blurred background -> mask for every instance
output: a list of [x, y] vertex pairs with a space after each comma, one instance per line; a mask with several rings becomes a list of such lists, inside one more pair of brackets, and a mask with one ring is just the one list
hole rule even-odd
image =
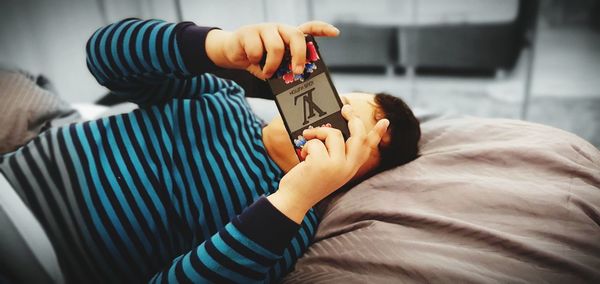
[[318, 40], [325, 61], [331, 70], [339, 92], [360, 91], [374, 92], [385, 91], [403, 98], [412, 106], [431, 113], [522, 119], [554, 126], [573, 132], [600, 148], [600, 0], [378, 0], [360, 1], [330, 0], [238, 0], [222, 1], [186, 0], [1, 0], [0, 5], [0, 64], [5, 68], [16, 68], [43, 75], [51, 80], [60, 96], [72, 103], [93, 102], [106, 94], [106, 90], [97, 84], [86, 68], [84, 46], [89, 36], [99, 27], [127, 17], [158, 18], [170, 21], [193, 21], [199, 25], [214, 26], [232, 30], [242, 25], [269, 21], [296, 25], [312, 19], [327, 21], [336, 25], [342, 31], [339, 38]]

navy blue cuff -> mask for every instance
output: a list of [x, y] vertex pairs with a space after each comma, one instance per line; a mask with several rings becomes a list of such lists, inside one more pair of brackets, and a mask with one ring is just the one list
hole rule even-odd
[[207, 35], [210, 30], [219, 29], [215, 27], [200, 27], [191, 22], [183, 22], [176, 25], [176, 35], [179, 47], [184, 63], [190, 72], [197, 75], [208, 72], [213, 72], [220, 68], [211, 61], [206, 53], [205, 44]]
[[267, 198], [263, 196], [246, 209], [233, 220], [233, 224], [243, 233], [249, 238], [265, 248], [278, 255], [281, 255], [286, 247], [290, 244], [291, 240], [301, 227], [286, 216], [271, 204]]

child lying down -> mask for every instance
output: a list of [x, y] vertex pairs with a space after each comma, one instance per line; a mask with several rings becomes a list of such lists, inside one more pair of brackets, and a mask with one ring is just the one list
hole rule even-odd
[[[197, 26], [189, 22], [174, 24], [153, 20], [127, 19], [102, 28], [94, 33], [87, 44], [87, 62], [89, 69], [100, 84], [142, 107], [129, 113], [48, 130], [16, 151], [0, 156], [0, 169], [42, 225], [52, 243], [68, 282], [243, 282], [272, 282], [285, 275], [310, 244], [319, 221], [312, 206], [347, 183], [360, 180], [377, 172], [407, 163], [417, 157], [420, 134], [419, 122], [401, 99], [385, 94], [354, 93], [343, 95], [343, 116], [348, 122], [351, 137], [345, 142], [340, 130], [319, 126], [303, 132], [306, 141], [298, 160], [281, 119], [277, 118], [265, 126], [251, 111], [245, 100], [243, 89], [234, 82], [209, 74], [222, 68], [245, 69], [261, 80], [272, 76], [281, 62], [285, 45], [291, 50], [294, 74], [303, 73], [306, 50], [304, 35], [336, 36], [340, 31], [324, 22], [309, 22], [297, 27], [278, 24], [261, 24], [246, 26], [232, 32]], [[266, 51], [266, 61], [262, 69], [259, 62]]]

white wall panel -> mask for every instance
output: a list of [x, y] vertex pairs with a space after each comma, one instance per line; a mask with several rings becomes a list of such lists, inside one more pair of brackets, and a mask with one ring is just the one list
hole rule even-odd
[[88, 36], [98, 27], [102, 24], [96, 1], [92, 0], [65, 0], [43, 1], [25, 0], [21, 1], [3, 1], [0, 13], [3, 28], [0, 32], [0, 39], [2, 46], [0, 53], [0, 61], [4, 62], [35, 74], [43, 74], [53, 82], [60, 95], [70, 101], [89, 101], [99, 96], [103, 91], [88, 72], [85, 62], [85, 46]]
[[132, 0], [126, 1], [106, 0], [1, 0], [0, 5], [0, 64], [15, 66], [35, 74], [43, 74], [53, 82], [58, 92], [62, 97], [71, 102], [91, 102], [97, 99], [105, 93], [106, 89], [98, 85], [87, 69], [85, 61], [85, 45], [88, 39], [95, 30], [108, 22], [113, 22], [126, 17], [155, 18], [164, 19], [168, 21], [176, 21], [176, 11], [172, 1], [146, 0]]
[[309, 20], [309, 6], [307, 0], [286, 1], [276, 0], [265, 0], [266, 9], [265, 10], [267, 15], [266, 20], [270, 22], [276, 22], [283, 23], [291, 25], [298, 25], [305, 22]]
[[125, 1], [121, 0], [102, 0], [106, 11], [108, 21], [111, 22], [117, 21], [124, 18], [135, 17], [145, 19], [156, 18], [171, 22], [177, 22], [176, 9], [174, 3], [175, 0], [129, 0]]
[[241, 26], [249, 24], [258, 23], [266, 21], [264, 5], [264, 0], [229, 0], [225, 1], [203, 0], [181, 0], [183, 20], [192, 21], [201, 26], [215, 26], [227, 30], [233, 30]]

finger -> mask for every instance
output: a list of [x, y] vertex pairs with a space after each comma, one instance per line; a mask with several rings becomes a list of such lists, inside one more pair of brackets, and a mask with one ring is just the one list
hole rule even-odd
[[345, 155], [345, 143], [344, 138], [340, 130], [334, 128], [324, 127], [320, 127], [316, 128], [308, 129], [302, 132], [306, 140], [317, 139], [325, 142], [326, 147], [330, 157], [335, 158], [343, 158]]
[[285, 48], [284, 43], [276, 27], [272, 26], [263, 30], [260, 34], [265, 48], [267, 52], [267, 56], [265, 64], [262, 71], [265, 76], [270, 77], [275, 73], [281, 63], [284, 54]]
[[355, 136], [364, 135], [366, 131], [365, 128], [364, 124], [358, 115], [356, 115], [351, 105], [344, 105], [342, 108], [342, 114], [344, 118], [348, 121], [348, 126], [350, 133], [350, 137]]
[[328, 153], [324, 143], [321, 141], [316, 139], [312, 139], [312, 140], [307, 141], [302, 150], [307, 154], [303, 157], [306, 159], [319, 159], [328, 158]]
[[262, 80], [265, 80], [269, 78], [263, 74], [262, 70], [259, 64], [250, 64], [246, 69], [247, 71], [256, 77]]
[[255, 32], [249, 32], [244, 34], [242, 42], [242, 46], [246, 54], [248, 61], [252, 64], [258, 64], [262, 58], [263, 54], [263, 43], [261, 39], [259, 34]]
[[389, 119], [380, 119], [376, 124], [370, 132], [364, 137], [351, 136], [346, 143], [347, 147], [347, 161], [352, 165], [359, 167], [367, 160], [369, 156], [372, 151], [376, 151], [380, 142], [382, 138], [385, 134], [389, 125]]
[[328, 127], [314, 127], [316, 128], [305, 129], [302, 134], [303, 137], [307, 140], [314, 139], [318, 139], [324, 142], [327, 137], [327, 136], [331, 135], [336, 131], [340, 131], [336, 129]]
[[304, 72], [304, 68], [306, 61], [306, 43], [304, 35], [300, 30], [294, 27], [285, 25], [279, 25], [279, 32], [284, 42], [289, 46], [292, 59], [293, 72], [296, 74], [300, 74]]
[[309, 154], [307, 152], [308, 148], [306, 147], [302, 147], [300, 155], [301, 157], [300, 161], [304, 161], [305, 160], [307, 155]]
[[359, 167], [362, 165], [368, 156], [370, 149], [364, 147], [368, 147], [365, 126], [362, 120], [355, 113], [351, 105], [344, 105], [342, 108], [342, 114], [347, 121], [348, 119], [348, 127], [350, 132], [350, 136], [346, 143], [346, 159], [352, 166]]
[[339, 29], [328, 23], [320, 21], [311, 21], [302, 24], [298, 27], [302, 32], [306, 34], [310, 34], [316, 36], [326, 36], [330, 37], [339, 35], [340, 32]]
[[380, 142], [383, 137], [386, 133], [390, 122], [389, 121], [388, 119], [380, 119], [373, 128], [367, 135], [367, 142], [371, 149], [377, 149]]
[[355, 137], [350, 137], [346, 143], [346, 158], [347, 164], [357, 170], [368, 158], [370, 154], [371, 150], [366, 143], [367, 141], [363, 136], [362, 140]]

